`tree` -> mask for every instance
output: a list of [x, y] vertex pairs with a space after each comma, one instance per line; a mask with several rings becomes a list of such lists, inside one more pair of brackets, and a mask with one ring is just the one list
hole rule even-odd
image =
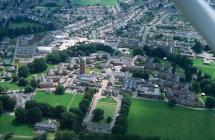
[[37, 80], [34, 78], [30, 81], [30, 85], [34, 88], [37, 88], [38, 84]]
[[65, 90], [65, 89], [63, 85], [59, 85], [56, 87], [55, 94], [60, 95], [64, 94]]
[[28, 116], [28, 121], [32, 123], [40, 122], [41, 121], [43, 116], [42, 117], [42, 113], [40, 109], [41, 108], [36, 107], [28, 109], [28, 113], [27, 118]]
[[40, 59], [35, 59], [32, 63], [28, 64], [28, 65], [30, 69], [30, 73], [39, 73], [45, 71], [47, 68], [48, 67], [47, 62], [45, 58], [38, 58]]
[[192, 48], [195, 53], [201, 53], [203, 51], [203, 47], [201, 43], [199, 41], [195, 41], [195, 43], [193, 47]]
[[12, 83], [13, 81], [14, 83], [18, 81], [19, 79], [20, 78], [16, 75], [14, 75], [12, 79]]
[[38, 103], [34, 100], [30, 100], [25, 103], [25, 108], [28, 109], [38, 107]]
[[15, 111], [15, 113], [16, 121], [20, 122], [24, 122], [28, 119], [26, 118], [27, 116], [27, 110], [22, 108], [17, 108]]
[[207, 97], [205, 104], [206, 108], [211, 109], [215, 107], [215, 99], [211, 97]]
[[197, 95], [201, 90], [200, 83], [196, 81], [194, 81], [192, 85], [192, 88]]
[[168, 106], [171, 107], [175, 107], [177, 102], [173, 99], [170, 99], [167, 103]]
[[7, 95], [2, 96], [0, 98], [1, 103], [2, 101], [3, 109], [6, 111], [14, 111], [15, 105], [16, 105], [16, 101], [15, 98], [10, 97]]
[[55, 135], [55, 140], [75, 140], [76, 138], [76, 136], [74, 132], [72, 131], [57, 131]]
[[93, 113], [93, 121], [97, 122], [101, 121], [104, 117], [104, 110], [103, 110], [99, 108], [98, 108], [94, 110]]
[[29, 67], [25, 66], [21, 66], [20, 68], [19, 66], [18, 72], [18, 76], [21, 77], [27, 78], [29, 74]]
[[35, 91], [35, 88], [34, 88], [29, 84], [25, 87], [24, 92], [26, 93], [30, 93]]
[[2, 101], [1, 103], [0, 101], [0, 117], [2, 115], [3, 111]]
[[112, 121], [112, 117], [108, 117], [106, 121], [108, 123], [110, 123]]
[[143, 49], [139, 48], [135, 48], [133, 51], [133, 56], [139, 55], [143, 55]]
[[21, 77], [19, 80], [19, 81], [18, 85], [21, 86], [25, 86], [29, 83], [28, 82], [25, 78]]
[[66, 108], [62, 106], [59, 105], [55, 107], [55, 116], [56, 118], [60, 118], [62, 114], [62, 113], [66, 112]]
[[7, 89], [4, 87], [0, 85], [0, 94], [2, 94], [6, 93]]
[[76, 117], [77, 116], [73, 113], [69, 112], [64, 112], [61, 117], [60, 120], [60, 127], [63, 128], [71, 129]]

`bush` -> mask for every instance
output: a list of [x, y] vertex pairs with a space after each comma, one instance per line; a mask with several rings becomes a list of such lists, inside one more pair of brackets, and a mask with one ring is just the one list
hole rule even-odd
[[211, 97], [207, 97], [205, 104], [206, 108], [211, 109], [215, 107], [215, 99]]

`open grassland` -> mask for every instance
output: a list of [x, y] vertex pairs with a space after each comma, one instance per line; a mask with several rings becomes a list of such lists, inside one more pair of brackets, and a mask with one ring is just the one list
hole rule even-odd
[[82, 5], [83, 6], [92, 5], [96, 5], [109, 6], [113, 6], [117, 5], [118, 1], [116, 0], [72, 0], [72, 3], [75, 4]]
[[210, 140], [215, 139], [215, 132], [214, 134], [215, 126], [215, 111], [200, 111], [188, 109], [180, 107], [170, 108], [165, 103], [158, 101], [139, 100], [133, 99], [128, 119], [128, 134], [132, 134], [141, 136], [150, 137], [157, 136], [164, 140], [192, 140], [190, 139], [197, 140]]
[[192, 58], [194, 67], [198, 68], [200, 70], [204, 73], [210, 75], [214, 80], [215, 78], [215, 63], [210, 63], [212, 64], [206, 65], [204, 64], [202, 59], [198, 59], [197, 57], [197, 59], [193, 59]]
[[42, 103], [46, 103], [52, 106], [55, 106], [60, 105], [66, 107], [68, 109], [72, 107], [78, 107], [80, 101], [82, 100], [83, 96], [78, 94], [68, 94], [60, 95], [56, 95], [53, 93], [49, 93], [41, 91], [40, 91], [32, 98], [38, 102]]
[[13, 83], [7, 82], [0, 82], [0, 85], [8, 90], [18, 90], [21, 88], [19, 86]]
[[104, 110], [104, 117], [113, 117], [116, 111], [117, 104], [115, 100], [111, 98], [104, 98], [102, 99], [97, 102], [96, 108], [100, 108]]
[[4, 114], [5, 115], [0, 116], [0, 134], [5, 134], [3, 133], [11, 132], [15, 134], [16, 135], [29, 136], [33, 136], [33, 126], [29, 124], [20, 124], [14, 121], [15, 117], [13, 116], [8, 115]]

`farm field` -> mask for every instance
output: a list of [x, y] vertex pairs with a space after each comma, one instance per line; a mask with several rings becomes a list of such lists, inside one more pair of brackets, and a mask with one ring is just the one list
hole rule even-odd
[[139, 136], [150, 137], [156, 136], [161, 138], [162, 140], [166, 139], [173, 140], [189, 140], [191, 139], [196, 140], [211, 139], [215, 139], [215, 135], [214, 131], [215, 127], [215, 111], [200, 111], [188, 109], [180, 107], [170, 108], [164, 103], [159, 101], [155, 101], [141, 100], [133, 99], [129, 114], [128, 121], [128, 134], [139, 135]]
[[100, 99], [97, 103], [96, 108], [100, 108], [104, 110], [104, 115], [105, 119], [107, 117], [113, 117], [116, 111], [117, 104], [115, 100], [111, 98], [102, 98], [104, 99]]
[[197, 58], [198, 59], [193, 59], [192, 58], [194, 67], [198, 68], [200, 70], [204, 73], [210, 75], [214, 80], [215, 78], [215, 63], [212, 63], [208, 65], [205, 65], [202, 60]]
[[28, 136], [32, 136], [33, 134], [33, 126], [31, 125], [17, 124], [19, 123], [14, 122], [15, 117], [13, 116], [8, 115], [4, 114], [5, 115], [0, 116], [0, 134], [3, 134], [7, 132], [11, 132], [15, 134], [16, 135]]
[[72, 0], [73, 5], [74, 4], [78, 4], [83, 6], [92, 5], [97, 5], [98, 4], [104, 6], [112, 6], [117, 5], [118, 1], [116, 0]]
[[60, 95], [56, 95], [52, 93], [48, 93], [41, 91], [40, 91], [32, 98], [38, 102], [43, 103], [47, 103], [52, 106], [55, 106], [60, 105], [64, 106], [68, 109], [70, 109], [72, 107], [78, 107], [79, 103], [82, 99], [83, 97], [82, 95], [74, 94], [68, 94]]

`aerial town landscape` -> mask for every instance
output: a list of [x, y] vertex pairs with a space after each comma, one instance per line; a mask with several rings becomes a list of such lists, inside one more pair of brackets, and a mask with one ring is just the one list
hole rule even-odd
[[[215, 140], [215, 56], [212, 48], [181, 12], [171, 0], [0, 0], [0, 140], [105, 140], [191, 140]], [[215, 0], [204, 0], [211, 8], [215, 9]]]

